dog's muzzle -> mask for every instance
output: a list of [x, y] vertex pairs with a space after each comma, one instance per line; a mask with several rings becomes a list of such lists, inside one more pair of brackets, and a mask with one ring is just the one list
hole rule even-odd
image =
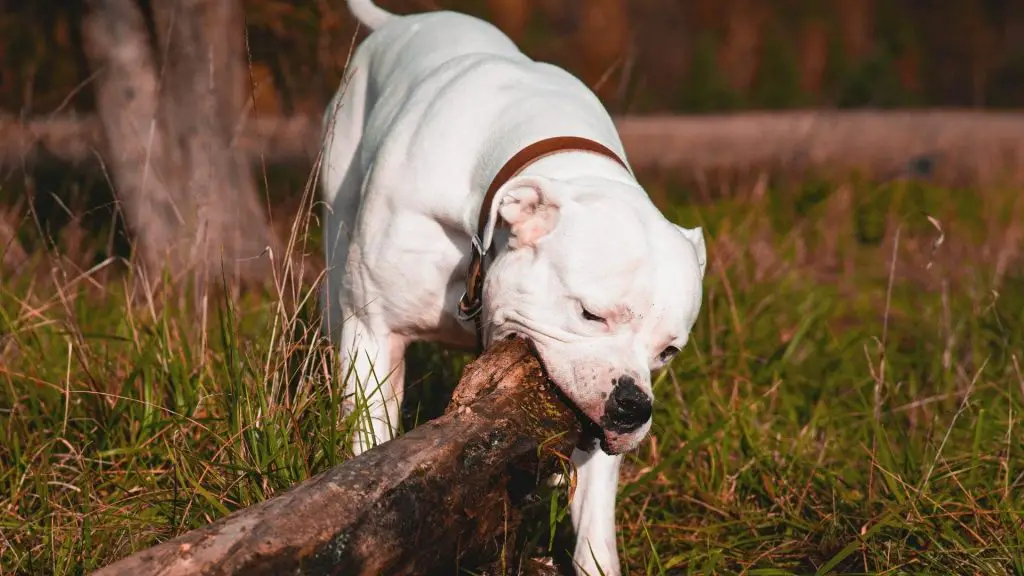
[[603, 429], [612, 432], [622, 434], [632, 432], [640, 428], [651, 418], [653, 410], [652, 398], [636, 385], [634, 378], [627, 376], [619, 376], [617, 383], [605, 404], [605, 414], [600, 424]]

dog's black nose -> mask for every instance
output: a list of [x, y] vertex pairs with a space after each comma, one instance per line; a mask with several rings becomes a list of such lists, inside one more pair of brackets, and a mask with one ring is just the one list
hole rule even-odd
[[636, 430], [649, 420], [652, 414], [652, 398], [637, 386], [635, 380], [628, 376], [620, 376], [614, 388], [605, 405], [605, 414], [602, 420], [602, 427], [607, 430], [618, 433], [627, 433]]

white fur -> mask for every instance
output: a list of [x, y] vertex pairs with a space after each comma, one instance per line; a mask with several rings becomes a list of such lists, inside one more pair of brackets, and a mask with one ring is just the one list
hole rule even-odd
[[[524, 146], [550, 136], [582, 136], [599, 142], [626, 158], [611, 118], [589, 88], [560, 68], [528, 59], [497, 29], [484, 21], [448, 11], [405, 16], [390, 15], [366, 0], [348, 0], [352, 12], [374, 30], [352, 58], [349, 76], [325, 114], [325, 151], [321, 172], [328, 275], [321, 295], [325, 330], [340, 348], [344, 372], [353, 367], [345, 392], [365, 399], [372, 423], [358, 425], [353, 449], [357, 454], [394, 435], [402, 396], [404, 351], [411, 341], [431, 340], [469, 349], [474, 343], [473, 325], [455, 318], [483, 194], [500, 167]], [[606, 401], [618, 378], [631, 377], [645, 394], [651, 395], [651, 373], [671, 359], [660, 353], [668, 346], [682, 348], [699, 312], [706, 253], [702, 231], [674, 226], [655, 208], [631, 172], [606, 157], [584, 152], [562, 152], [539, 160], [498, 190], [483, 241], [495, 255], [484, 285], [485, 344], [515, 333], [532, 339], [553, 380], [592, 421], [602, 423]], [[571, 512], [578, 539], [574, 558], [581, 573], [620, 574], [613, 514], [621, 455], [577, 450], [572, 455], [580, 476]], [[635, 448], [648, 432], [650, 420], [633, 432], [605, 431], [605, 448], [616, 454]], [[604, 322], [583, 319], [582, 306], [604, 318]], [[509, 228], [495, 227], [500, 218]]]
[[351, 11], [362, 24], [373, 30], [383, 26], [387, 21], [391, 19], [392, 14], [378, 7], [370, 0], [349, 0], [348, 4]]

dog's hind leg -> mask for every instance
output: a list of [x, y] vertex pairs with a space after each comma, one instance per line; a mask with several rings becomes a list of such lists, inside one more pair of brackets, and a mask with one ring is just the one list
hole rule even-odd
[[622, 455], [612, 456], [595, 447], [590, 453], [575, 449], [571, 458], [577, 470], [577, 486], [570, 507], [572, 521], [576, 534], [576, 542], [573, 560], [578, 574], [617, 576], [621, 573], [616, 547], [615, 504]]

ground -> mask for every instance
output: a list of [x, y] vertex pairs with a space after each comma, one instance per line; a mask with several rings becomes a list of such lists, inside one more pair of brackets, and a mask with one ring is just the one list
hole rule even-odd
[[[686, 188], [652, 176], [644, 178], [670, 218], [689, 226], [705, 225], [710, 257], [703, 308], [690, 344], [655, 384], [657, 405], [651, 437], [627, 460], [620, 493], [621, 554], [629, 574], [1024, 574], [1024, 374], [1024, 276], [1021, 265], [1024, 205], [1016, 189], [976, 191], [907, 183], [805, 182]], [[62, 258], [0, 283], [0, 573], [79, 574], [247, 506], [343, 460], [344, 425], [336, 422], [339, 393], [327, 350], [315, 346], [315, 299], [305, 286], [296, 299], [250, 295], [234, 306], [211, 300], [204, 315], [151, 304], [138, 280], [117, 274], [84, 274]], [[410, 357], [417, 380], [409, 420], [436, 414], [466, 357], [418, 345]]]

